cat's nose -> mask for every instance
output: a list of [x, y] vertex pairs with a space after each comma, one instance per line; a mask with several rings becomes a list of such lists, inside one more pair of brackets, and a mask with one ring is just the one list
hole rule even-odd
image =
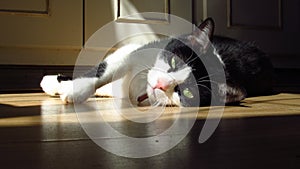
[[171, 83], [166, 80], [162, 79], [158, 79], [157, 82], [156, 87], [155, 85], [154, 89], [159, 89], [165, 91], [167, 91], [171, 85]]

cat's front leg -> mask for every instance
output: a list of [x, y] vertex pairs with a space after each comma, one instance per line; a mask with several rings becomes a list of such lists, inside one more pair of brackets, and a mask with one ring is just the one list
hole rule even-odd
[[61, 85], [58, 92], [60, 95], [61, 100], [65, 103], [81, 103], [85, 101], [91, 96], [95, 93], [96, 89], [96, 85], [98, 78], [90, 78], [86, 77], [84, 78], [80, 78], [70, 81], [65, 81], [61, 82]]

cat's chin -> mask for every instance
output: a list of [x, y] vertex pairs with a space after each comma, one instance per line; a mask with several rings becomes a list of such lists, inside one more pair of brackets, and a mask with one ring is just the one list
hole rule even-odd
[[168, 94], [165, 92], [159, 89], [148, 89], [148, 93], [149, 101], [151, 106], [181, 106], [180, 99], [177, 93], [173, 92]]

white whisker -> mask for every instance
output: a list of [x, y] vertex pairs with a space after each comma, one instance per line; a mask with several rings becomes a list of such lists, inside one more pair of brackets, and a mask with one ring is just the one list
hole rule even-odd
[[192, 62], [198, 58], [196, 57], [186, 63], [186, 65], [188, 65]]
[[204, 85], [201, 84], [197, 84], [197, 85], [205, 88], [210, 91], [211, 94], [218, 95], [208, 87]]
[[210, 74], [206, 76], [200, 78], [197, 80], [202, 80], [203, 79], [212, 77], [219, 74], [219, 73], [223, 73], [221, 72], [215, 72], [217, 73]]
[[208, 82], [213, 83], [217, 85], [221, 84], [217, 82], [212, 80], [201, 80], [197, 82], [199, 83], [204, 82]]

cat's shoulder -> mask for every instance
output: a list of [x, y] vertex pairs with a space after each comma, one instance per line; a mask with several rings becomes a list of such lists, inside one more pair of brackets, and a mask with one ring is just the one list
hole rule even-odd
[[213, 47], [214, 46], [217, 50], [218, 52], [225, 53], [232, 53], [230, 54], [239, 53], [244, 53], [242, 52], [251, 53], [258, 53], [262, 54], [264, 53], [260, 48], [255, 41], [245, 41], [234, 39], [229, 37], [219, 36], [214, 36], [212, 40]]
[[234, 46], [239, 47], [243, 46], [250, 47], [257, 47], [257, 44], [253, 41], [247, 41], [239, 40], [232, 38], [224, 36], [220, 36], [216, 35], [217, 36], [213, 36], [212, 40], [212, 44], [216, 46], [222, 46], [220, 45], [229, 46]]

